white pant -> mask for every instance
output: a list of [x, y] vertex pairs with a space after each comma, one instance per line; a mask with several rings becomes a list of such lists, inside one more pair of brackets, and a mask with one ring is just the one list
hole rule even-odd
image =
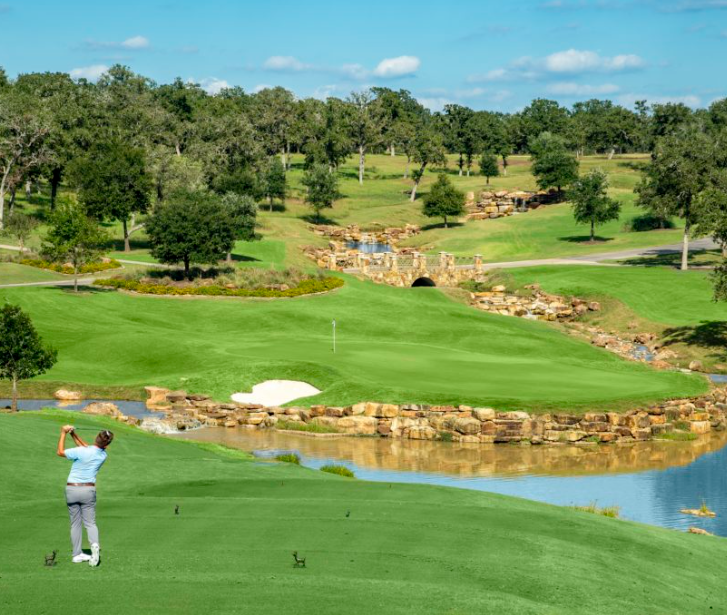
[[71, 540], [73, 552], [73, 556], [82, 554], [82, 529], [81, 522], [85, 526], [89, 544], [98, 544], [99, 540], [98, 531], [95, 518], [96, 492], [95, 487], [80, 487], [66, 486], [66, 500], [69, 512], [71, 527]]

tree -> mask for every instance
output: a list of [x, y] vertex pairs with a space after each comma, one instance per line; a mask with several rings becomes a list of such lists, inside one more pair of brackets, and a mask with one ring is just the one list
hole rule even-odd
[[499, 175], [499, 170], [497, 158], [496, 154], [489, 152], [485, 152], [481, 157], [479, 162], [481, 174], [486, 177], [486, 183], [489, 185], [491, 177], [495, 177]]
[[286, 170], [288, 166], [288, 156], [295, 119], [296, 106], [294, 93], [279, 86], [271, 88], [264, 88], [255, 94], [252, 101], [252, 117], [268, 155], [280, 154], [282, 163]]
[[722, 167], [712, 174], [708, 187], [696, 197], [694, 207], [698, 224], [698, 229], [701, 234], [709, 235], [721, 246], [723, 262], [716, 267], [713, 273], [714, 291], [715, 300], [727, 300], [727, 167], [724, 159], [720, 161]]
[[50, 120], [46, 109], [36, 97], [16, 90], [12, 87], [0, 89], [0, 231], [4, 226], [5, 198], [12, 178], [25, 176], [28, 172], [41, 166], [45, 160], [47, 152], [44, 143], [50, 131]]
[[82, 265], [96, 260], [101, 254], [103, 245], [108, 239], [107, 234], [100, 229], [96, 220], [88, 216], [84, 208], [75, 200], [69, 197], [58, 204], [55, 210], [50, 217], [50, 227], [44, 241], [42, 252], [51, 260], [61, 262], [69, 261], [73, 265], [74, 275], [74, 291], [78, 292], [78, 273]]
[[338, 180], [335, 174], [331, 172], [327, 166], [319, 164], [315, 164], [305, 172], [301, 182], [307, 187], [305, 201], [314, 209], [316, 221], [320, 223], [321, 217], [321, 210], [325, 208], [332, 208], [335, 201], [340, 196], [338, 190]]
[[656, 146], [642, 179], [635, 189], [638, 204], [659, 216], [676, 215], [684, 220], [683, 246], [682, 250], [681, 269], [685, 271], [688, 267], [689, 240], [691, 227], [698, 221], [697, 213], [693, 207], [694, 199], [708, 186], [709, 174], [716, 156], [712, 142], [699, 128], [685, 126], [673, 133], [657, 139]]
[[418, 187], [423, 177], [426, 167], [432, 165], [446, 165], [446, 156], [442, 137], [440, 133], [435, 130], [430, 120], [423, 120], [418, 124], [414, 141], [412, 145], [413, 149], [412, 159], [421, 166], [413, 171], [412, 176], [414, 183], [411, 193], [410, 199], [411, 203], [415, 201]]
[[445, 228], [448, 228], [448, 217], [454, 217], [462, 215], [464, 211], [465, 195], [454, 187], [447, 176], [443, 173], [438, 176], [437, 181], [433, 184], [429, 193], [425, 195], [423, 206], [423, 214], [428, 217], [439, 217], [443, 218]]
[[540, 189], [545, 190], [554, 186], [560, 194], [563, 188], [572, 183], [578, 176], [578, 162], [574, 155], [568, 151], [562, 138], [546, 132], [530, 143], [533, 161], [532, 172]]
[[350, 138], [346, 128], [348, 121], [349, 108], [342, 100], [335, 98], [328, 98], [324, 103], [311, 98], [301, 102], [302, 116], [300, 128], [303, 135], [301, 148], [305, 155], [306, 167], [310, 168], [315, 164], [327, 164], [332, 171], [346, 160], [351, 150]]
[[143, 149], [131, 146], [117, 139], [96, 143], [87, 154], [74, 162], [70, 172], [79, 190], [79, 199], [86, 209], [87, 213], [102, 221], [108, 219], [120, 221], [123, 227], [124, 251], [130, 252], [130, 235], [142, 228], [143, 224], [135, 225], [136, 215], [145, 213], [149, 207], [152, 188], [152, 180], [146, 168], [146, 157]]
[[270, 211], [273, 212], [273, 201], [277, 197], [284, 205], [286, 193], [286, 176], [284, 164], [277, 158], [273, 158], [265, 171], [263, 182], [263, 188], [264, 196], [269, 199]]
[[572, 204], [574, 218], [577, 224], [590, 224], [590, 241], [595, 242], [595, 227], [611, 220], [617, 220], [620, 213], [621, 203], [607, 196], [608, 182], [607, 176], [602, 170], [595, 169], [575, 180], [568, 192], [568, 197]]
[[361, 92], [352, 92], [347, 101], [351, 109], [348, 117], [351, 142], [358, 151], [359, 157], [359, 184], [363, 184], [365, 168], [365, 161], [366, 151], [381, 142], [384, 116], [381, 104], [374, 96], [371, 90]]
[[16, 211], [6, 220], [5, 230], [5, 234], [9, 235], [17, 240], [19, 245], [21, 256], [23, 252], [25, 244], [32, 233], [39, 224], [38, 219]]
[[185, 277], [191, 280], [190, 263], [209, 264], [222, 260], [232, 250], [236, 236], [235, 222], [231, 219], [229, 212], [218, 195], [207, 191], [181, 190], [171, 195], [167, 201], [157, 205], [147, 221], [146, 231], [152, 246], [151, 254], [161, 262], [168, 264], [183, 263]]
[[[253, 198], [248, 195], [240, 195], [230, 192], [222, 196], [222, 204], [225, 209], [231, 223], [234, 235], [234, 239], [240, 241], [252, 241], [256, 237], [255, 233], [257, 210], [257, 204]], [[226, 259], [229, 263], [232, 260], [231, 251], [227, 251]], [[282, 162], [276, 158], [275, 159], [282, 168]]]
[[[449, 150], [459, 154], [458, 158], [459, 176], [462, 176], [465, 163], [465, 157], [468, 147], [468, 137], [472, 135], [471, 127], [468, 125], [474, 113], [470, 108], [456, 104], [447, 104], [444, 108], [444, 117], [446, 124], [446, 144]], [[475, 147], [470, 144], [470, 150], [474, 151]]]
[[18, 306], [7, 303], [0, 308], [0, 378], [12, 381], [12, 411], [17, 413], [17, 386], [18, 382], [41, 374], [52, 368], [57, 359], [57, 352], [52, 348], [44, 345], [29, 316]]

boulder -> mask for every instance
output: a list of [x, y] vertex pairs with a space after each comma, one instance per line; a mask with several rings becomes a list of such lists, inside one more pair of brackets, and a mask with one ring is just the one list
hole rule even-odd
[[73, 391], [64, 389], [60, 389], [54, 392], [54, 399], [61, 401], [75, 401], [82, 400], [83, 396], [81, 392], [77, 391]]
[[701, 372], [704, 371], [704, 367], [701, 361], [697, 360], [694, 360], [689, 363], [689, 369], [693, 371], [697, 371]]
[[186, 402], [187, 396], [186, 391], [169, 391], [166, 395], [166, 401], [173, 403], [181, 403]]
[[83, 413], [97, 415], [114, 417], [115, 418], [122, 416], [122, 414], [118, 407], [114, 404], [109, 402], [94, 402], [84, 407], [82, 411]]
[[491, 408], [474, 408], [473, 413], [474, 417], [480, 421], [491, 421], [495, 419], [496, 415], [495, 410]]
[[703, 434], [707, 433], [711, 431], [711, 425], [710, 421], [691, 421], [689, 425], [690, 425], [690, 432], [698, 434]]
[[479, 433], [481, 430], [481, 423], [478, 419], [472, 418], [460, 418], [455, 420], [454, 427], [456, 431], [462, 434], [471, 435]]

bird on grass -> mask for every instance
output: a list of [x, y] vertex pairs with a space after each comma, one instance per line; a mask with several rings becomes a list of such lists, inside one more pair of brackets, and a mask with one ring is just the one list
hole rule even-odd
[[300, 568], [305, 568], [306, 566], [306, 559], [305, 557], [301, 558], [298, 557], [298, 552], [295, 550], [292, 554], [294, 558], [294, 562], [293, 567]]
[[174, 514], [177, 515], [181, 514], [179, 512], [180, 508], [178, 504], [177, 506], [176, 504]]
[[346, 518], [350, 517], [351, 512], [349, 509], [346, 513]]
[[50, 567], [55, 566], [57, 562], [56, 563], [57, 550], [52, 550], [54, 551], [50, 554], [45, 555], [45, 566]]

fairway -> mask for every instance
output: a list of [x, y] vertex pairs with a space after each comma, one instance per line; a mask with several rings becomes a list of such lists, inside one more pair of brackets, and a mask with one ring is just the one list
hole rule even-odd
[[[243, 453], [225, 453], [224, 449], [152, 436], [126, 426], [57, 411], [49, 414], [0, 415], [0, 446], [6, 459], [26, 459], [0, 482], [0, 611], [7, 614], [65, 612], [59, 605], [104, 603], [104, 610], [118, 614], [157, 612], [194, 613], [307, 614], [375, 613], [649, 614], [715, 612], [727, 599], [723, 581], [727, 571], [727, 542], [598, 516], [534, 502], [473, 491], [417, 485], [373, 483], [337, 477], [291, 465], [247, 461]], [[99, 478], [97, 515], [103, 558], [100, 568], [71, 564], [67, 514], [62, 491], [70, 463], [53, 455], [60, 425], [70, 420], [81, 427], [109, 427], [117, 434]], [[43, 555], [58, 548], [59, 564], [51, 569], [43, 567]], [[292, 568], [294, 549], [307, 559], [306, 569]]]
[[[41, 379], [50, 381], [102, 385], [157, 385], [209, 394], [220, 400], [267, 379], [304, 380], [323, 391], [304, 402], [343, 405], [369, 400], [399, 403], [493, 405], [499, 408], [556, 409], [615, 408], [658, 399], [700, 394], [708, 387], [701, 377], [653, 370], [568, 337], [542, 323], [486, 314], [452, 301], [436, 289], [405, 289], [380, 286], [346, 277], [346, 286], [327, 295], [289, 300], [232, 300], [178, 299], [136, 296], [98, 289], [78, 295], [57, 288], [3, 290], [0, 295], [28, 310], [42, 335], [59, 349], [59, 363]], [[337, 321], [337, 353], [332, 354], [332, 319]]]

